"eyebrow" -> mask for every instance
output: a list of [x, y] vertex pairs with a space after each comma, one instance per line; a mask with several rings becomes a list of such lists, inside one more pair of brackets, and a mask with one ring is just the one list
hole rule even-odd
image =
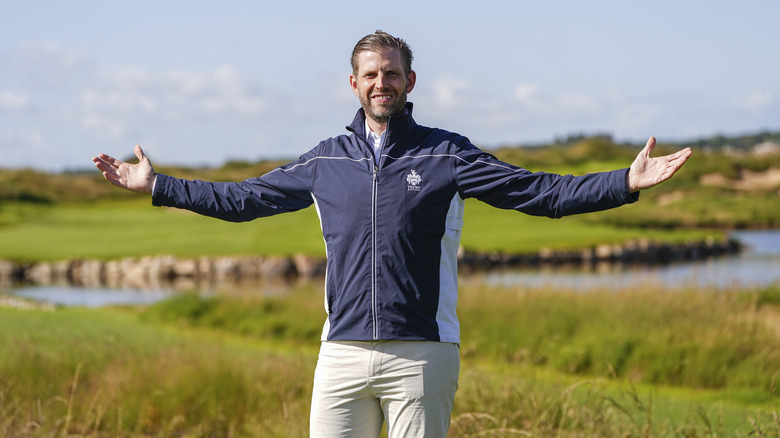
[[387, 67], [385, 68], [366, 68], [362, 73], [362, 75], [364, 75], [376, 73], [382, 71], [380, 72], [389, 73], [400, 73], [401, 69], [400, 70], [394, 67]]

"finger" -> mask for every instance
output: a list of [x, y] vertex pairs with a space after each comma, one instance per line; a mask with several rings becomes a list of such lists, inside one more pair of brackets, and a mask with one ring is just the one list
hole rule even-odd
[[114, 171], [114, 167], [113, 167], [108, 163], [101, 159], [94, 156], [93, 161], [98, 169], [105, 172], [106, 171]]
[[103, 171], [102, 174], [105, 179], [111, 184], [114, 185], [122, 187], [121, 186], [120, 182], [119, 184], [118, 176], [114, 173], [106, 171]]
[[667, 167], [667, 171], [670, 171], [672, 174], [677, 172], [685, 163], [689, 157], [690, 153], [684, 154], [674, 159], [669, 161]]
[[98, 155], [98, 158], [110, 165], [115, 167], [119, 167], [120, 165], [124, 164], [124, 162], [120, 160], [106, 154], [102, 153]]
[[677, 157], [685, 155], [689, 155], [693, 152], [692, 151], [689, 147], [678, 151], [672, 154], [670, 154], [670, 157]]
[[683, 163], [692, 155], [692, 151], [689, 147], [684, 149], [676, 152], [667, 156], [667, 159], [671, 162], [675, 162], [679, 161]]
[[123, 188], [127, 188], [126, 181], [123, 181], [122, 177], [119, 175], [113, 172], [103, 172], [103, 175], [106, 180], [110, 183], [116, 186]]

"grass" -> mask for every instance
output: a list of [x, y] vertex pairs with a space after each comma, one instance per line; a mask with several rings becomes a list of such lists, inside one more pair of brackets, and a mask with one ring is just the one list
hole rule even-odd
[[[244, 254], [289, 255], [298, 253], [323, 256], [324, 245], [316, 212], [311, 208], [298, 212], [265, 218], [247, 223], [229, 223], [174, 209], [152, 207], [148, 198], [85, 204], [49, 204], [5, 203], [0, 206], [0, 258], [24, 261], [53, 260], [80, 258], [114, 259], [123, 257], [168, 254], [185, 257]], [[555, 249], [577, 249], [605, 243], [616, 243], [645, 238], [669, 242], [701, 240], [710, 235], [720, 238], [720, 233], [706, 230], [649, 230], [621, 227], [585, 221], [583, 216], [556, 220], [532, 217], [512, 211], [498, 210], [476, 201], [469, 201], [466, 212], [466, 222], [461, 243], [468, 250], [484, 252], [534, 253], [545, 247]]]
[[780, 224], [780, 203], [776, 203], [778, 193], [732, 193], [726, 190], [702, 187], [692, 191], [681, 191], [676, 193], [680, 197], [673, 202], [659, 204], [658, 198], [654, 201], [643, 199], [627, 208], [621, 208], [584, 217], [585, 221], [627, 227], [640, 225], [648, 229], [702, 228], [723, 229], [777, 228]]
[[298, 253], [311, 254], [323, 254], [324, 248], [317, 216], [313, 209], [248, 223], [231, 223], [200, 216], [180, 210], [152, 207], [149, 198], [134, 201], [108, 202], [87, 205], [3, 206], [4, 217], [24, 218], [0, 229], [0, 258], [30, 261], [81, 258], [108, 259], [155, 254], [166, 254], [195, 257], [203, 255], [262, 254], [285, 255]]
[[[603, 377], [615, 376], [649, 384], [718, 389], [735, 388], [769, 388], [776, 373], [780, 372], [780, 339], [777, 331], [780, 315], [774, 305], [756, 306], [761, 296], [775, 296], [778, 286], [771, 287], [750, 292], [686, 291], [660, 291], [647, 288], [619, 292], [540, 292], [536, 290], [477, 288], [461, 296], [459, 307], [463, 322], [464, 356], [488, 357], [492, 360], [522, 365], [543, 366], [566, 374]], [[766, 393], [756, 393], [756, 402], [764, 402]]]
[[[463, 289], [458, 307], [463, 327], [461, 376], [450, 437], [491, 436], [780, 436], [776, 377], [780, 374], [777, 290], [702, 292], [637, 291], [615, 294], [515, 289], [497, 290], [476, 287]], [[53, 311], [0, 309], [0, 436], [53, 436], [306, 436], [312, 375], [323, 318], [320, 285], [307, 285], [284, 297], [211, 296], [182, 295], [144, 309], [96, 309], [60, 308]]]
[[[611, 225], [598, 219], [605, 212], [554, 219], [528, 216], [511, 210], [499, 210], [481, 202], [469, 200], [466, 208], [464, 229], [462, 235], [462, 244], [466, 249], [479, 252], [530, 253], [537, 253], [542, 247], [557, 250], [571, 250], [592, 247], [602, 244], [618, 244], [633, 240], [647, 239], [658, 242], [675, 243], [705, 240], [709, 236], [718, 239], [724, 238], [721, 232], [704, 229], [649, 229]], [[634, 205], [622, 207], [618, 210], [633, 209]]]
[[304, 436], [307, 426], [303, 414], [307, 412], [310, 383], [301, 377], [313, 373], [314, 349], [280, 350], [238, 338], [193, 330], [185, 332], [141, 323], [134, 314], [113, 310], [60, 309], [54, 312], [0, 310], [2, 325], [0, 366], [0, 436], [258, 436]]

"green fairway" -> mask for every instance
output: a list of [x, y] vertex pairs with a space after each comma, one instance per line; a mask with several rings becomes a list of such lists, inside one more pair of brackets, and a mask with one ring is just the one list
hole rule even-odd
[[[588, 248], [603, 244], [618, 244], [633, 240], [646, 239], [662, 242], [674, 242], [701, 241], [709, 235], [721, 240], [722, 232], [703, 229], [653, 229], [620, 227], [600, 222], [598, 216], [608, 212], [574, 216], [557, 219], [530, 216], [511, 210], [500, 210], [478, 201], [471, 200], [467, 202], [462, 243], [466, 249], [479, 252], [536, 253], [542, 248], [565, 250]], [[620, 209], [632, 209], [633, 204]]]
[[74, 258], [96, 258], [105, 259], [160, 254], [195, 257], [203, 255], [238, 254], [269, 254], [284, 255], [297, 253], [324, 254], [324, 246], [319, 227], [319, 222], [314, 209], [264, 219], [248, 223], [231, 223], [200, 216], [181, 210], [153, 207], [149, 199], [136, 201], [108, 202], [86, 205], [37, 206], [34, 212], [25, 212], [24, 219], [0, 228], [0, 258], [24, 260], [50, 260]]
[[[29, 261], [81, 258], [111, 259], [132, 256], [167, 254], [185, 257], [244, 254], [287, 255], [300, 253], [324, 257], [324, 245], [316, 212], [312, 207], [298, 212], [263, 218], [248, 223], [230, 223], [176, 209], [152, 207], [148, 197], [134, 200], [80, 204], [35, 205], [7, 203], [0, 207], [0, 258]], [[578, 249], [605, 243], [617, 243], [643, 238], [671, 242], [701, 240], [710, 235], [720, 237], [720, 233], [704, 230], [648, 230], [636, 228], [623, 228], [574, 217], [557, 220], [529, 216], [512, 211], [499, 210], [477, 201], [468, 201], [461, 244], [468, 250], [481, 252], [536, 253], [542, 248], [563, 249]]]

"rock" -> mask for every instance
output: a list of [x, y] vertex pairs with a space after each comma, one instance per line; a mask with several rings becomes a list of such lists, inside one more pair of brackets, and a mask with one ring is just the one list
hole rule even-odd
[[310, 279], [324, 277], [326, 271], [327, 261], [321, 258], [309, 256], [301, 254], [297, 254], [292, 258], [297, 275], [301, 278], [306, 279]]

